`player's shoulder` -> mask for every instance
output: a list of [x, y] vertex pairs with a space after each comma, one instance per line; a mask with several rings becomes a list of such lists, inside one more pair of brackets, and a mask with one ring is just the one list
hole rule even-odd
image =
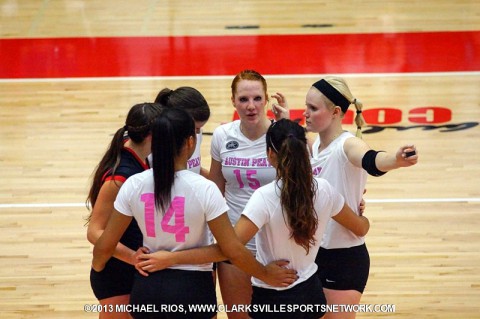
[[321, 192], [330, 192], [333, 188], [333, 187], [325, 178], [319, 177], [314, 177], [314, 181], [317, 185], [317, 190]]
[[153, 177], [153, 171], [151, 168], [132, 175], [126, 180], [132, 180], [132, 182], [139, 183], [143, 182], [145, 179]]
[[362, 139], [356, 136], [350, 132], [346, 131], [345, 131], [339, 136], [339, 140], [344, 141], [342, 142], [346, 145], [356, 146], [357, 145], [362, 145], [360, 146], [366, 145], [366, 142]]
[[254, 191], [253, 194], [258, 197], [259, 196], [265, 198], [277, 198], [280, 193], [280, 187], [279, 181], [275, 180], [270, 182], [269, 182], [264, 185], [261, 186]]
[[235, 121], [224, 123], [219, 126], [215, 128], [213, 134], [216, 135], [228, 135], [229, 133], [230, 132], [236, 130], [239, 126], [240, 120], [235, 120]]
[[140, 189], [141, 188], [145, 185], [153, 182], [146, 179], [153, 179], [153, 173], [152, 169], [148, 169], [148, 170], [134, 174], [127, 178], [123, 185], [122, 184], [122, 188], [136, 189]]
[[216, 187], [216, 184], [210, 180], [199, 174], [188, 170], [181, 170], [176, 173], [176, 177], [180, 179], [186, 184], [192, 187], [193, 188], [199, 187], [201, 185], [207, 186], [211, 185], [215, 185]]

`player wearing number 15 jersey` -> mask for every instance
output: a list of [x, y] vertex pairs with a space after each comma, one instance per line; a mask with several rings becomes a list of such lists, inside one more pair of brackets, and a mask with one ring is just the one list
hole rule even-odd
[[[275, 179], [275, 170], [268, 161], [266, 151], [265, 134], [271, 123], [266, 114], [266, 106], [268, 102], [267, 84], [265, 78], [255, 70], [243, 70], [234, 77], [231, 86], [232, 94], [231, 101], [241, 119], [221, 126], [214, 131], [211, 144], [211, 164], [209, 178], [216, 183], [225, 196], [229, 210], [228, 215], [233, 225], [237, 222], [246, 204], [255, 190]], [[234, 266], [224, 262], [218, 264], [218, 276], [224, 304], [229, 307], [241, 304], [250, 304], [251, 296], [251, 278]], [[271, 96], [277, 100], [279, 105], [271, 104], [276, 116], [287, 110], [285, 98], [282, 94], [278, 93]], [[247, 312], [229, 312], [228, 319], [244, 319], [249, 317]], [[254, 239], [247, 243], [248, 249], [254, 254], [256, 253]]]
[[[246, 204], [255, 190], [264, 185], [269, 183], [275, 179], [275, 170], [268, 161], [266, 152], [265, 135], [253, 141], [244, 136], [240, 129], [241, 122], [238, 120], [233, 122], [222, 125], [215, 130], [212, 138], [211, 147], [211, 151], [212, 159], [222, 163], [222, 174], [225, 180], [225, 189], [224, 193], [229, 209], [228, 215], [233, 225], [237, 222], [241, 215]], [[255, 254], [255, 244], [253, 240], [246, 245]]]

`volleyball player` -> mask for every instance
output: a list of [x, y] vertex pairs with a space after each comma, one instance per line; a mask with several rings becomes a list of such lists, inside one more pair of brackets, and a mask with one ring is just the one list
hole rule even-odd
[[[105, 228], [112, 211], [115, 198], [119, 190], [128, 178], [149, 168], [146, 158], [151, 151], [151, 122], [161, 111], [161, 106], [153, 103], [135, 104], [128, 113], [124, 126], [117, 130], [107, 151], [95, 170], [90, 190], [87, 199], [87, 204], [92, 208], [88, 221], [87, 238], [94, 245], [105, 229]], [[91, 270], [90, 279], [92, 289], [96, 297], [102, 305], [123, 305], [128, 304], [130, 293], [132, 287], [135, 270], [134, 265], [136, 261], [134, 252], [142, 246], [142, 235], [136, 222], [132, 221], [125, 232], [115, 250], [114, 257], [110, 259], [101, 273]], [[102, 319], [113, 318], [125, 319], [130, 317], [127, 313], [100, 312], [98, 317]]]
[[[243, 70], [236, 75], [231, 84], [231, 101], [240, 119], [220, 126], [214, 130], [211, 145], [211, 156], [210, 179], [215, 182], [224, 195], [229, 208], [228, 215], [233, 226], [237, 222], [248, 200], [255, 190], [261, 186], [271, 182], [275, 179], [275, 170], [268, 161], [266, 152], [265, 135], [267, 130], [271, 123], [266, 114], [266, 108], [268, 101], [267, 83], [264, 77], [255, 70]], [[250, 276], [227, 261], [218, 263], [218, 278], [223, 301], [227, 305], [250, 304], [252, 290]], [[288, 110], [285, 98], [281, 93], [271, 96], [276, 99], [279, 105], [273, 104], [274, 113], [284, 117]], [[232, 312], [227, 314], [230, 319], [248, 319], [248, 312]], [[255, 256], [255, 244], [253, 239], [246, 246]]]
[[[354, 98], [345, 80], [339, 77], [328, 76], [314, 83], [306, 95], [306, 109], [304, 113], [306, 120], [306, 129], [310, 132], [319, 133], [312, 147], [312, 168], [315, 175], [326, 179], [338, 191], [344, 196], [347, 204], [359, 214], [358, 207], [365, 189], [367, 174], [374, 176], [380, 176], [391, 170], [416, 164], [418, 160], [418, 152], [413, 144], [400, 147], [395, 154], [373, 150], [361, 139], [344, 130], [342, 126], [342, 120], [350, 104], [355, 104], [357, 115], [355, 120], [359, 129], [356, 135], [361, 136], [360, 131], [363, 124], [362, 109], [362, 104], [359, 100]], [[316, 261], [319, 266], [318, 272], [329, 304], [359, 304], [369, 276], [370, 260], [364, 236], [360, 236], [347, 229], [332, 219], [328, 224]], [[348, 319], [355, 318], [355, 313], [328, 313], [326, 317], [331, 318]]]
[[204, 96], [195, 88], [186, 86], [175, 88], [174, 90], [167, 88], [162, 89], [157, 95], [155, 99], [155, 103], [158, 103], [168, 108], [175, 107], [183, 109], [192, 116], [195, 122], [197, 144], [194, 152], [188, 161], [187, 166], [188, 169], [205, 177], [208, 177], [208, 169], [203, 168], [201, 165], [201, 145], [203, 136], [202, 132], [202, 128], [206, 123], [210, 116], [210, 108]]

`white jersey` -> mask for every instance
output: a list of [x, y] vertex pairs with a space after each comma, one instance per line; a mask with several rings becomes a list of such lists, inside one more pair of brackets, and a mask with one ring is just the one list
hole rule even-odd
[[[348, 206], [359, 215], [359, 206], [362, 198], [366, 183], [367, 175], [366, 171], [353, 165], [348, 159], [344, 151], [344, 143], [349, 138], [354, 138], [354, 135], [348, 132], [344, 132], [338, 137], [325, 149], [321, 153], [317, 152], [320, 145], [320, 140], [318, 136], [312, 147], [312, 167], [314, 175], [325, 179], [338, 191], [343, 195]], [[365, 242], [365, 238], [356, 235], [332, 219], [327, 226], [321, 246], [326, 249], [343, 248], [348, 248], [361, 245]]]
[[195, 173], [200, 174], [201, 166], [201, 151], [202, 135], [203, 137], [201, 130], [200, 133], [196, 135], [196, 146], [194, 152], [190, 158], [187, 162], [187, 169]]
[[[222, 125], [214, 130], [211, 145], [211, 158], [222, 163], [222, 174], [226, 181], [225, 188], [225, 196], [229, 209], [228, 213], [230, 220], [233, 225], [237, 222], [246, 204], [255, 190], [264, 185], [274, 180], [276, 175], [275, 168], [271, 166], [267, 158], [265, 134], [253, 142], [244, 136], [240, 129], [240, 119], [232, 122]], [[253, 240], [247, 244], [247, 248], [255, 253], [255, 244]]]
[[[176, 172], [171, 196], [172, 200], [169, 208], [165, 212], [159, 211], [155, 208], [154, 197], [153, 169], [131, 176], [121, 187], [114, 204], [115, 209], [121, 213], [135, 218], [143, 235], [143, 244], [152, 252], [161, 250], [174, 251], [210, 245], [210, 238], [207, 222], [214, 219], [227, 211], [228, 207], [221, 193], [215, 184], [198, 174], [185, 170]], [[212, 271], [212, 263], [198, 265], [176, 265], [169, 268], [189, 270]]]
[[[202, 138], [203, 136], [201, 131], [199, 134], [196, 134], [196, 147], [193, 154], [192, 155], [187, 162], [187, 169], [195, 173], [200, 174], [201, 168], [201, 148]], [[153, 160], [152, 154], [149, 154], [147, 158], [149, 163], [151, 167], [152, 166]]]
[[314, 202], [314, 207], [318, 217], [318, 226], [315, 235], [317, 241], [307, 255], [305, 249], [296, 243], [294, 239], [290, 237], [291, 233], [290, 227], [286, 223], [286, 218], [283, 214], [280, 202], [280, 188], [275, 181], [258, 189], [252, 196], [245, 208], [243, 214], [251, 220], [259, 229], [256, 235], [257, 251], [256, 259], [262, 264], [267, 264], [276, 260], [289, 260], [288, 268], [297, 270], [298, 280], [288, 287], [283, 288], [273, 287], [256, 278], [252, 277], [252, 285], [260, 287], [279, 290], [288, 289], [305, 281], [316, 273], [318, 267], [315, 262], [315, 259], [320, 246], [321, 239], [327, 224], [331, 217], [339, 213], [343, 207], [344, 203], [344, 199], [326, 180], [319, 178], [315, 178], [318, 186]]

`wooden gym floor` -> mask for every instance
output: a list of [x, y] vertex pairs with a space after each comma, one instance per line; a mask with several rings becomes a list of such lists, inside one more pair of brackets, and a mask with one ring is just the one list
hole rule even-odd
[[[88, 279], [92, 248], [85, 236], [84, 218], [88, 213], [83, 204], [89, 184], [89, 177], [115, 131], [122, 126], [127, 111], [133, 104], [152, 100], [162, 87], [194, 86], [202, 92], [211, 106], [212, 116], [204, 129], [208, 134], [219, 124], [233, 119], [229, 88], [234, 75], [243, 68], [255, 68], [266, 76], [271, 94], [278, 91], [287, 95], [290, 106], [300, 118], [305, 95], [310, 85], [324, 74], [340, 74], [346, 78], [354, 95], [364, 103], [367, 122], [364, 138], [373, 148], [394, 151], [403, 143], [415, 143], [420, 153], [419, 165], [391, 172], [380, 178], [369, 178], [366, 195], [367, 213], [372, 225], [366, 241], [371, 255], [371, 274], [362, 302], [367, 305], [395, 305], [395, 312], [358, 313], [358, 318], [480, 318], [480, 253], [480, 162], [480, 3], [476, 1], [298, 1], [294, 4], [283, 1], [110, 1], [27, 1], [5, 0], [0, 2], [0, 282], [0, 318], [96, 318], [96, 314], [84, 312], [84, 305], [96, 304]], [[204, 135], [202, 165], [209, 168], [209, 135]]]

